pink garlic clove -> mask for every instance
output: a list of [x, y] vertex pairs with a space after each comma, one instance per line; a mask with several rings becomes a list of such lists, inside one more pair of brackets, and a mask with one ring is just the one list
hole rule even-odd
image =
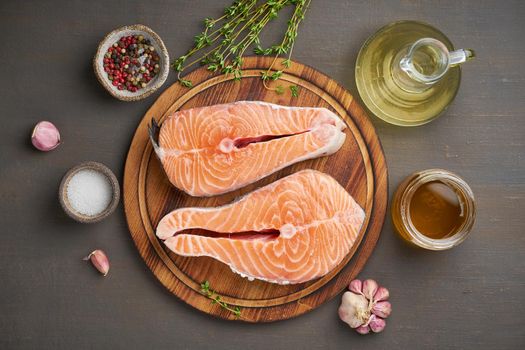
[[386, 301], [380, 301], [375, 304], [372, 309], [372, 313], [382, 318], [386, 318], [390, 315], [391, 311], [391, 306], [390, 302]]
[[357, 294], [362, 294], [362, 281], [358, 279], [354, 279], [354, 280], [350, 282], [349, 286], [349, 290]]
[[367, 323], [370, 316], [370, 312], [368, 308], [369, 303], [366, 298], [362, 295], [351, 292], [345, 292], [342, 298], [342, 302], [338, 310], [339, 315], [340, 319], [346, 323], [352, 328], [356, 328]]
[[355, 329], [358, 333], [364, 335], [364, 334], [368, 334], [370, 331], [370, 327], [368, 325], [365, 325], [361, 326]]
[[32, 143], [34, 147], [41, 151], [50, 151], [57, 147], [60, 143], [60, 134], [58, 130], [51, 122], [46, 121], [42, 121], [37, 123], [33, 130], [31, 137]]
[[382, 331], [383, 331], [386, 325], [386, 322], [382, 319], [373, 315], [372, 315], [370, 319], [369, 326], [373, 333], [378, 333]]
[[363, 282], [362, 292], [367, 299], [372, 300], [375, 294], [379, 287], [376, 281], [371, 279], [368, 279]]
[[375, 302], [383, 301], [388, 299], [389, 297], [389, 290], [383, 287], [379, 287], [373, 298]]
[[94, 266], [99, 272], [105, 276], [108, 274], [110, 266], [109, 265], [109, 260], [105, 253], [101, 250], [96, 250], [92, 252], [89, 255], [83, 259], [86, 260], [90, 260]]

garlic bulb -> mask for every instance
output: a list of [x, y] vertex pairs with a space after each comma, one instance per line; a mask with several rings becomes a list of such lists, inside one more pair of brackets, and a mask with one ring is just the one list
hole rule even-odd
[[57, 147], [60, 143], [60, 134], [57, 128], [50, 122], [46, 121], [42, 121], [37, 123], [33, 130], [31, 137], [32, 143], [34, 147], [41, 151], [50, 151]]
[[376, 281], [370, 279], [363, 281], [356, 279], [349, 284], [349, 290], [343, 294], [342, 301], [338, 311], [340, 319], [361, 334], [367, 334], [371, 331], [375, 333], [381, 332], [386, 326], [385, 318], [389, 316], [391, 312], [391, 306], [390, 302], [386, 301], [389, 297], [389, 293], [387, 289], [378, 285]]

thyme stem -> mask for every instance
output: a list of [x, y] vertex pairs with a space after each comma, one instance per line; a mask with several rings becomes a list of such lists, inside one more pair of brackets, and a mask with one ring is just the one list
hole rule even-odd
[[[279, 79], [284, 71], [273, 68], [280, 55], [288, 56], [281, 64], [288, 69], [291, 65], [291, 57], [299, 25], [303, 18], [312, 0], [235, 0], [229, 7], [225, 8], [223, 15], [215, 19], [208, 18], [204, 20], [204, 30], [194, 38], [195, 45], [184, 55], [173, 61], [172, 66], [178, 73], [178, 79], [181, 84], [188, 87], [192, 86], [192, 82], [181, 77], [183, 71], [197, 64], [206, 65], [208, 70], [228, 74], [233, 74], [236, 80], [242, 76], [242, 67], [243, 57], [248, 47], [253, 45], [255, 54], [274, 57], [269, 67], [265, 72], [261, 72], [264, 87], [279, 93], [284, 93], [284, 88], [280, 85], [274, 88], [268, 87], [268, 80], [274, 81]], [[269, 22], [278, 17], [278, 13], [286, 6], [294, 6], [294, 10], [288, 22], [288, 26], [280, 43], [266, 48], [262, 48], [259, 36], [262, 31]], [[297, 96], [298, 86], [289, 86], [293, 96]], [[197, 59], [192, 57], [199, 52], [201, 52]]]
[[241, 310], [238, 306], [232, 307], [221, 299], [221, 298], [216, 292], [211, 289], [210, 288], [209, 281], [206, 280], [205, 282], [201, 283], [200, 288], [201, 286], [201, 293], [208, 298], [211, 299], [212, 304], [217, 304], [224, 309], [234, 314], [236, 318], [242, 317], [241, 316]]

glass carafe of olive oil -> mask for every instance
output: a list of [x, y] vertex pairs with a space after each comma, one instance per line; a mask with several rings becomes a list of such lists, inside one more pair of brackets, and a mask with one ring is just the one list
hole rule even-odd
[[470, 49], [454, 50], [452, 44], [446, 36], [438, 30], [427, 24], [414, 21], [398, 21], [390, 24], [382, 28], [365, 42], [358, 55], [355, 74], [357, 87], [363, 101], [370, 111], [378, 117], [390, 123], [402, 126], [414, 126], [424, 124], [436, 118], [453, 100], [459, 88], [461, 75], [460, 64], [474, 57], [474, 52]]

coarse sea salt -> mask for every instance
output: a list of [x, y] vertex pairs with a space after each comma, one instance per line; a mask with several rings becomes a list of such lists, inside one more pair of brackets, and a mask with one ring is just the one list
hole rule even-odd
[[79, 213], [88, 216], [94, 216], [103, 212], [109, 205], [113, 196], [112, 186], [108, 178], [101, 172], [89, 169], [81, 170], [72, 176], [67, 185], [67, 196], [69, 203], [74, 210]]

